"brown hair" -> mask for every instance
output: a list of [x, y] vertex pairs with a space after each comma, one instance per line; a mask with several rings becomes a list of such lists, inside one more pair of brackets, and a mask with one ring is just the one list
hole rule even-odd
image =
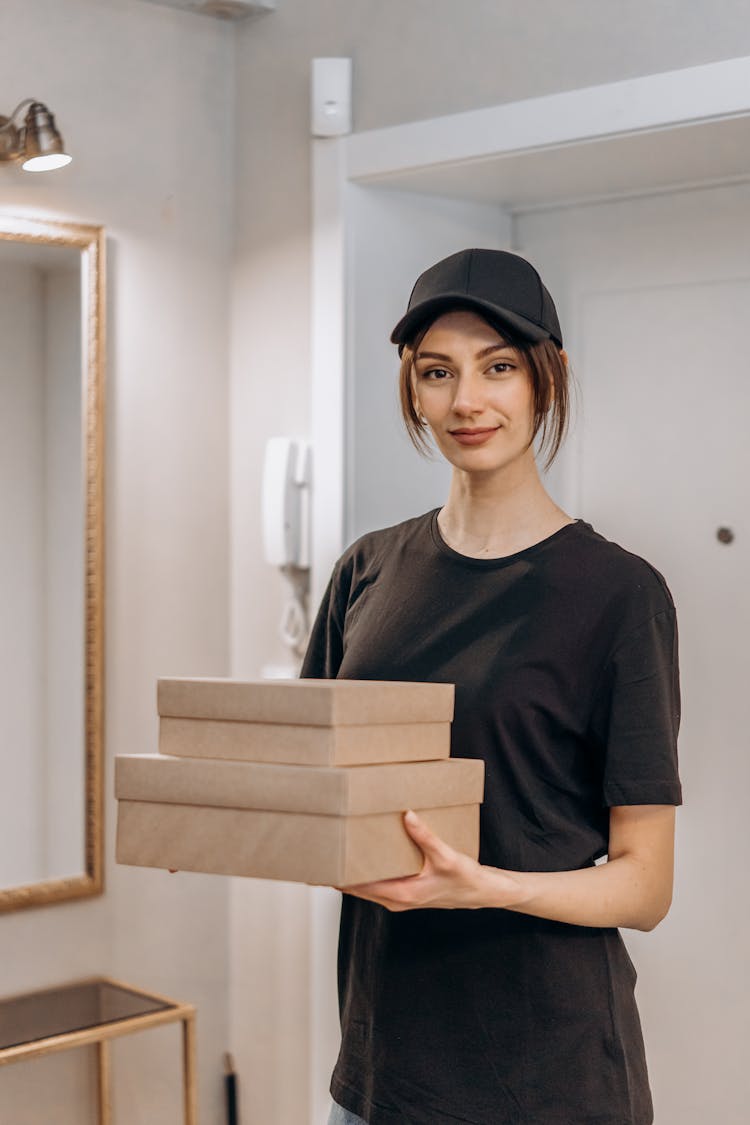
[[[550, 339], [532, 342], [520, 338], [485, 314], [478, 314], [500, 333], [504, 340], [520, 354], [531, 380], [533, 390], [534, 410], [531, 442], [541, 433], [539, 451], [546, 451], [545, 469], [549, 467], [559, 450], [567, 429], [570, 397], [568, 368], [558, 346]], [[421, 418], [416, 407], [412, 379], [415, 355], [432, 322], [428, 322], [419, 329], [412, 341], [403, 345], [399, 378], [399, 391], [401, 411], [408, 434], [419, 453], [428, 457], [431, 453], [427, 436], [428, 426]]]

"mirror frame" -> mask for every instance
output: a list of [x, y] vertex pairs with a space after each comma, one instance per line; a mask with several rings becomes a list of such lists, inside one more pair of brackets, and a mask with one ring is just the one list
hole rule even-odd
[[103, 867], [104, 664], [104, 388], [105, 366], [105, 233], [103, 227], [6, 214], [0, 210], [0, 240], [72, 247], [81, 250], [82, 344], [81, 396], [85, 509], [85, 622], [85, 667], [84, 690], [85, 722], [85, 869], [82, 874], [0, 889], [0, 913], [101, 894], [104, 888]]

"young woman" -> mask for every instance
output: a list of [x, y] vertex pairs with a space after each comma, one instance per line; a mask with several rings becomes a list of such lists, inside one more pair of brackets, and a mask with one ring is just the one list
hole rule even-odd
[[457, 686], [451, 753], [486, 761], [479, 863], [452, 850], [410, 812], [404, 825], [425, 856], [417, 876], [346, 888], [338, 952], [342, 1045], [332, 1081], [333, 1123], [362, 1125], [650, 1125], [653, 1117], [641, 1031], [634, 996], [635, 973], [617, 927], [651, 930], [670, 908], [675, 807], [681, 801], [676, 752], [679, 705], [675, 612], [667, 585], [654, 568], [562, 511], [543, 488], [535, 461], [534, 445], [556, 454], [566, 424], [569, 367], [554, 305], [535, 269], [521, 257], [501, 251], [465, 250], [438, 263], [420, 277], [392, 338], [401, 352], [401, 403], [407, 429], [418, 447], [427, 433], [454, 470], [444, 507], [360, 538], [338, 561], [313, 630], [302, 676], [451, 682]]

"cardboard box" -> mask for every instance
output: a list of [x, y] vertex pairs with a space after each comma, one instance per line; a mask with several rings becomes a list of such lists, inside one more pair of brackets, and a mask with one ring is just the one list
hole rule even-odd
[[450, 722], [453, 718], [454, 684], [348, 680], [301, 680], [249, 682], [229, 679], [207, 678], [160, 678], [157, 683], [158, 715], [169, 717], [320, 726], [326, 727], [359, 725]]
[[118, 799], [167, 803], [348, 816], [404, 810], [410, 808], [466, 805], [482, 802], [485, 762], [473, 758], [331, 768], [168, 757], [160, 755], [119, 755], [115, 761], [115, 794]]
[[160, 718], [159, 751], [170, 756], [327, 766], [347, 766], [386, 762], [423, 761], [449, 758], [450, 749], [450, 722], [394, 723], [371, 725], [321, 726], [164, 717]]
[[418, 873], [424, 858], [403, 826], [403, 810], [411, 806], [452, 847], [477, 858], [479, 846], [479, 804], [482, 796], [484, 763], [450, 758], [450, 722], [453, 716], [453, 684], [338, 680], [243, 681], [222, 679], [161, 679], [157, 691], [162, 755], [120, 756], [115, 767], [118, 813], [116, 857], [120, 863], [339, 886]]
[[[377, 879], [416, 874], [421, 870], [424, 857], [405, 831], [400, 811], [354, 816], [336, 816], [121, 800], [118, 811], [116, 859], [118, 863], [343, 887]], [[477, 859], [479, 842], [479, 805], [415, 809], [434, 831], [460, 851]]]

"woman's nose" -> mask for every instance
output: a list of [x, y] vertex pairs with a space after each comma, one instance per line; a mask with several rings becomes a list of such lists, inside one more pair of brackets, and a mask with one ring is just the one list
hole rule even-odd
[[452, 408], [454, 413], [464, 416], [480, 413], [484, 406], [480, 386], [474, 378], [461, 376], [456, 382]]

